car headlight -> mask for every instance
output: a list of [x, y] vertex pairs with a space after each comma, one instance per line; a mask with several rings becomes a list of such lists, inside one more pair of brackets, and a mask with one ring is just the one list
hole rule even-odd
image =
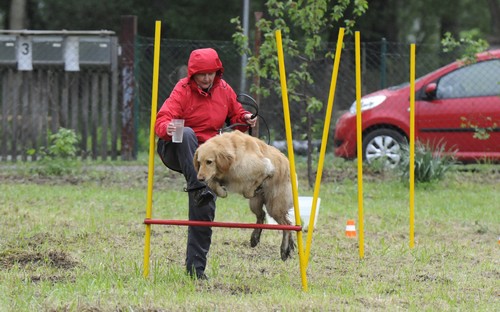
[[[361, 99], [361, 111], [363, 111], [374, 108], [384, 102], [387, 97], [384, 95], [375, 95], [377, 96], [372, 96], [364, 98]], [[349, 110], [351, 114], [356, 114], [356, 101], [354, 101]]]

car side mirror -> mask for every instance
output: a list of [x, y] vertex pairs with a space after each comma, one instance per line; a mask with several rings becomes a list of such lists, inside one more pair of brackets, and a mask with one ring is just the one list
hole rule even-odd
[[424, 91], [427, 98], [432, 99], [436, 97], [437, 84], [435, 83], [431, 83], [426, 86], [425, 87]]

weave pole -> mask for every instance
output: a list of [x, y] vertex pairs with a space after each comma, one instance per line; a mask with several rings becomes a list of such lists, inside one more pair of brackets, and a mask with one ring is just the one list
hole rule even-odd
[[359, 255], [360, 259], [364, 259], [364, 227], [363, 204], [363, 171], [362, 128], [361, 96], [361, 68], [360, 35], [359, 31], [355, 31], [355, 51], [356, 73], [356, 111], [357, 145], [358, 175], [357, 179], [358, 185], [358, 214], [359, 234], [358, 238], [359, 246]]
[[337, 43], [335, 54], [334, 65], [332, 71], [332, 75], [326, 112], [319, 158], [316, 178], [311, 210], [311, 217], [309, 221], [306, 245], [305, 262], [305, 266], [308, 266], [309, 259], [312, 242], [312, 236], [314, 228], [317, 205], [317, 201], [319, 196], [320, 186], [323, 171], [324, 159], [325, 157], [329, 131], [333, 106], [339, 67], [341, 53], [342, 49], [344, 33], [344, 28], [340, 28]]
[[[156, 120], [158, 93], [159, 67], [160, 46], [161, 30], [161, 21], [156, 21], [155, 28], [154, 55], [152, 88], [151, 107], [150, 136], [149, 156], [148, 177], [147, 202], [146, 205], [146, 219], [151, 219], [152, 215], [152, 204], [153, 184], [154, 168], [155, 138], [155, 133], [154, 128]], [[146, 224], [145, 237], [143, 272], [144, 277], [148, 277], [149, 273], [150, 241], [151, 235], [151, 224]]]
[[[284, 56], [282, 42], [281, 30], [277, 30], [275, 34], [276, 40], [278, 58], [280, 78], [282, 95], [282, 99], [287, 141], [288, 151], [288, 155], [290, 166], [290, 172], [293, 197], [295, 219], [296, 225], [300, 226], [301, 224], [298, 200], [297, 178], [296, 176], [293, 143], [291, 129], [290, 115], [288, 102], [286, 76], [284, 62]], [[297, 234], [299, 261], [303, 290], [307, 292], [307, 287], [306, 264], [303, 246], [302, 231], [298, 231]]]
[[409, 217], [410, 221], [409, 232], [410, 230], [409, 237], [410, 237], [409, 246], [410, 248], [414, 248], [414, 183], [414, 156], [415, 134], [415, 44], [411, 44], [410, 47], [410, 136], [409, 175], [410, 182], [409, 199], [410, 213]]

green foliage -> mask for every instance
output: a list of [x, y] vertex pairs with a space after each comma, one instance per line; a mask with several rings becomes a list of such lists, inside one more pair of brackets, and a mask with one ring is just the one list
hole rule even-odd
[[267, 97], [273, 89], [280, 96], [279, 73], [275, 37], [276, 30], [281, 30], [284, 49], [289, 57], [296, 57], [301, 63], [288, 74], [287, 83], [291, 101], [308, 101], [307, 109], [316, 111], [322, 107], [313, 104], [317, 102], [308, 100], [311, 96], [306, 89], [315, 83], [311, 73], [311, 67], [317, 59], [323, 59], [325, 55], [320, 55], [321, 47], [330, 32], [335, 28], [342, 27], [346, 28], [346, 33], [351, 33], [355, 22], [344, 18], [347, 9], [352, 4], [352, 15], [358, 17], [364, 14], [368, 8], [368, 2], [363, 0], [343, 0], [332, 6], [328, 0], [286, 1], [268, 0], [266, 4], [269, 18], [261, 18], [256, 25], [260, 30], [264, 38], [258, 55], [253, 55], [248, 48], [248, 39], [244, 36], [242, 27], [238, 16], [230, 21], [236, 26], [236, 31], [233, 35], [233, 41], [238, 47], [239, 52], [250, 56], [246, 70], [249, 76], [258, 76], [262, 78], [271, 80], [271, 86], [252, 86], [251, 91]]
[[[489, 46], [488, 42], [480, 37], [480, 33], [477, 29], [473, 29], [466, 32], [462, 32], [459, 39], [457, 41], [448, 31], [445, 35], [441, 42], [444, 52], [450, 52], [456, 49], [461, 49], [462, 51], [461, 61], [465, 64], [471, 64], [476, 62], [476, 54], [487, 50]], [[480, 140], [486, 140], [490, 138], [490, 132], [494, 130], [497, 126], [497, 123], [493, 121], [491, 117], [486, 117], [480, 122], [475, 120], [471, 120], [463, 116], [461, 119], [461, 128], [470, 128], [474, 129], [473, 138]], [[490, 124], [490, 126], [483, 127], [479, 127], [478, 124]]]
[[[305, 135], [310, 145], [313, 139], [320, 135], [323, 125], [321, 120], [313, 120], [312, 116], [323, 109], [323, 102], [312, 93], [315, 84], [314, 71], [317, 61], [325, 59], [324, 42], [332, 30], [344, 27], [347, 34], [351, 33], [355, 23], [353, 19], [345, 18], [350, 8], [350, 16], [361, 17], [368, 10], [368, 2], [364, 0], [342, 0], [333, 4], [328, 0], [283, 1], [269, 0], [266, 3], [268, 18], [262, 18], [256, 23], [256, 27], [260, 30], [264, 38], [259, 49], [259, 55], [253, 55], [248, 48], [248, 42], [243, 33], [239, 18], [234, 18], [230, 21], [236, 25], [236, 32], [233, 36], [233, 41], [239, 48], [240, 53], [246, 53], [249, 57], [246, 72], [248, 76], [258, 76], [267, 84], [257, 85], [252, 85], [250, 91], [266, 97], [273, 92], [281, 97], [281, 91], [275, 35], [277, 30], [281, 30], [283, 49], [289, 58], [290, 66], [286, 77], [289, 101], [304, 112], [304, 117], [301, 121], [307, 128]], [[312, 171], [309, 167], [308, 174], [312, 182]], [[308, 155], [309, 163], [312, 155]]]
[[[470, 128], [474, 129], [473, 138], [480, 140], [488, 140], [490, 137], [490, 133], [494, 131], [499, 126], [492, 118], [488, 116], [489, 117], [482, 117], [481, 123], [480, 121], [471, 120], [466, 117], [461, 117], [461, 128]], [[484, 127], [479, 127], [479, 123], [484, 124], [490, 124]]]
[[[414, 178], [416, 183], [424, 183], [435, 182], [443, 179], [446, 172], [450, 170], [455, 163], [453, 153], [447, 151], [445, 144], [438, 144], [435, 148], [428, 144], [417, 142], [415, 143], [414, 160]], [[408, 183], [410, 174], [410, 160], [409, 145], [401, 145], [401, 160], [396, 168], [400, 175], [403, 182]]]
[[75, 131], [71, 129], [67, 129], [61, 127], [57, 133], [50, 135], [50, 141], [51, 145], [48, 147], [48, 151], [45, 156], [46, 157], [54, 159], [55, 158], [68, 159], [76, 157], [77, 151], [76, 145], [78, 141]]
[[462, 55], [461, 60], [466, 64], [470, 64], [476, 62], [476, 54], [485, 51], [489, 46], [487, 41], [479, 37], [480, 35], [477, 30], [472, 30], [460, 33], [460, 39], [455, 39], [450, 32], [446, 32], [443, 39], [441, 40], [441, 44], [443, 47], [443, 52], [451, 52], [454, 50], [459, 49], [462, 51]]
[[[53, 175], [61, 175], [71, 173], [79, 167], [76, 158], [78, 150], [77, 147], [78, 139], [74, 130], [61, 127], [58, 132], [50, 135], [49, 138], [49, 146], [46, 148], [41, 148], [38, 154], [41, 158], [38, 162], [34, 170], [38, 174], [50, 176]], [[27, 153], [34, 155], [37, 151], [31, 150]]]
[[[98, 30], [103, 29], [116, 31], [119, 35], [121, 28], [121, 16], [135, 15], [139, 18], [137, 24], [139, 35], [154, 37], [155, 21], [160, 20], [163, 24], [163, 32], [167, 38], [208, 40], [230, 40], [232, 29], [227, 26], [229, 17], [241, 13], [241, 1], [211, 1], [195, 0], [173, 1], [150, 1], [132, 0], [112, 1], [90, 0], [83, 1], [67, 0], [46, 0], [34, 2], [30, 7], [29, 29], [59, 30], [63, 29], [74, 30]], [[258, 4], [252, 4], [255, 8]]]

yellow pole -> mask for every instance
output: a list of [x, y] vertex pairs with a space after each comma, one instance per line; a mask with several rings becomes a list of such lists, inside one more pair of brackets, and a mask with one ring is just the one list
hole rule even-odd
[[[288, 156], [290, 163], [290, 170], [294, 207], [295, 219], [296, 225], [301, 225], [298, 203], [298, 197], [297, 180], [295, 166], [293, 146], [288, 102], [286, 76], [284, 62], [284, 56], [282, 42], [281, 30], [276, 30], [276, 40], [278, 57], [280, 78], [282, 93], [282, 99], [286, 132], [288, 151]], [[307, 291], [307, 278], [305, 269], [306, 265], [304, 257], [302, 234], [302, 231], [297, 231], [297, 237], [300, 269], [302, 282], [303, 291]]]
[[[158, 93], [159, 67], [160, 46], [161, 30], [161, 21], [156, 21], [154, 49], [153, 79], [152, 84], [152, 93], [150, 131], [149, 163], [148, 170], [148, 183], [147, 196], [146, 219], [151, 219], [152, 215], [152, 201], [153, 187], [154, 165], [155, 141], [155, 133], [154, 129], [156, 120]], [[143, 267], [143, 274], [146, 278], [149, 274], [150, 239], [151, 235], [151, 224], [147, 224], [145, 234], [144, 260]]]
[[337, 43], [333, 69], [332, 70], [332, 77], [330, 87], [329, 95], [325, 117], [325, 121], [323, 130], [322, 143], [321, 145], [314, 191], [311, 212], [311, 216], [308, 227], [309, 230], [307, 234], [306, 251], [305, 261], [307, 268], [312, 242], [312, 238], [317, 206], [317, 202], [319, 195], [321, 181], [328, 137], [333, 106], [337, 80], [340, 60], [342, 50], [344, 33], [345, 29], [340, 27]]
[[357, 114], [356, 118], [357, 126], [357, 150], [358, 172], [358, 221], [359, 229], [358, 227], [359, 235], [359, 256], [362, 260], [364, 257], [364, 227], [363, 204], [363, 162], [362, 139], [362, 128], [361, 99], [361, 72], [360, 41], [360, 35], [359, 31], [355, 31], [355, 50], [356, 72], [356, 110]]
[[414, 156], [415, 134], [415, 44], [411, 44], [410, 49], [410, 115], [410, 156], [409, 166], [410, 190], [410, 238], [409, 247], [414, 249]]

